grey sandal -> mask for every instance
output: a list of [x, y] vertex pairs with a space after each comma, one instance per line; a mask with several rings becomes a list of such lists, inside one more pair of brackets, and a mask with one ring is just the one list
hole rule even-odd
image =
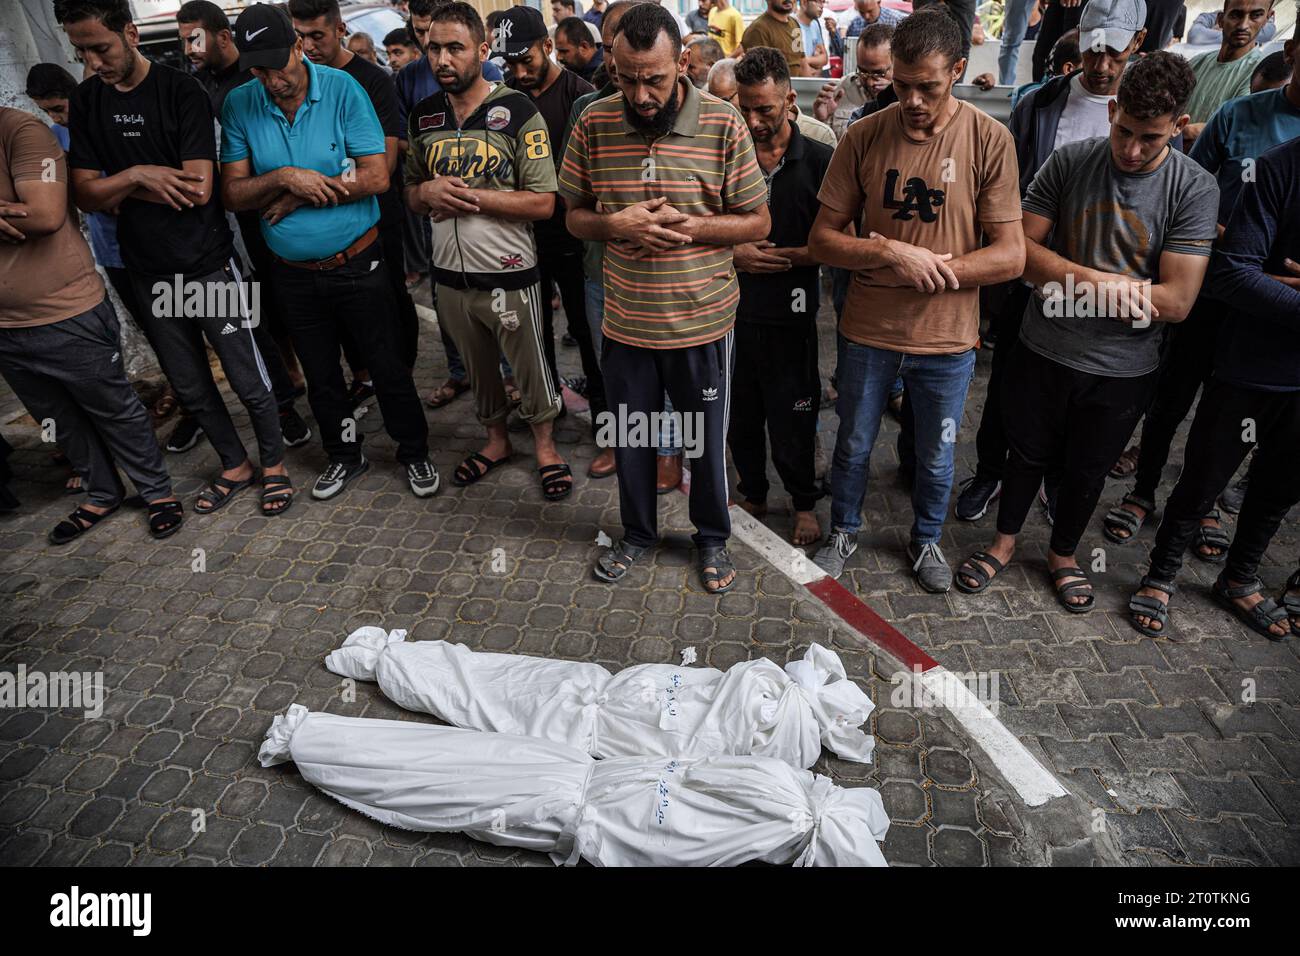
[[[1083, 569], [1077, 567], [1063, 567], [1049, 573], [1059, 604], [1069, 612], [1079, 614], [1091, 611], [1095, 604], [1095, 593], [1091, 583]], [[1078, 596], [1087, 597], [1083, 603], [1072, 603], [1067, 599]], [[1078, 579], [1069, 583], [1061, 583], [1064, 579], [1071, 577]]]
[[1226, 570], [1221, 572], [1211, 589], [1213, 594], [1220, 604], [1230, 611], [1249, 628], [1273, 641], [1281, 641], [1286, 635], [1275, 634], [1269, 630], [1270, 626], [1288, 621], [1288, 611], [1271, 598], [1265, 598], [1247, 610], [1236, 604], [1235, 600], [1259, 593], [1264, 587], [1258, 578], [1241, 585], [1229, 585]]
[[[1148, 637], [1159, 637], [1167, 635], [1169, 614], [1167, 601], [1163, 602], [1151, 596], [1134, 593], [1129, 602], [1129, 622], [1133, 628]], [[1161, 591], [1171, 596], [1177, 591], [1174, 584], [1152, 579], [1148, 576], [1143, 576], [1138, 589], [1149, 588]], [[1139, 623], [1136, 619], [1138, 615], [1152, 618], [1162, 626], [1158, 629]]]
[[[1192, 545], [1195, 556], [1205, 562], [1216, 565], [1224, 563], [1227, 559], [1227, 554], [1231, 544], [1231, 539], [1221, 527], [1215, 528], [1199, 525]], [[1203, 515], [1203, 519], [1221, 520], [1220, 510], [1215, 509]], [[1202, 547], [1214, 547], [1220, 549], [1218, 554], [1211, 555], [1200, 552]]]
[[209, 486], [200, 493], [193, 507], [196, 514], [206, 515], [214, 513], [222, 508], [240, 492], [251, 486], [256, 479], [255, 475], [246, 480], [236, 481], [219, 475], [210, 482]]
[[606, 583], [615, 583], [625, 576], [635, 562], [647, 552], [650, 548], [635, 546], [621, 540], [612, 547], [606, 550], [597, 560], [593, 569], [594, 576], [599, 580]]
[[[1118, 544], [1126, 544], [1131, 542], [1146, 523], [1154, 518], [1156, 507], [1154, 502], [1129, 493], [1124, 495], [1119, 506], [1108, 511], [1103, 520], [1103, 534], [1109, 540]], [[1146, 516], [1140, 517], [1122, 506], [1128, 503], [1144, 510]], [[1117, 534], [1120, 530], [1128, 532], [1127, 536]]]
[[[721, 594], [730, 590], [738, 579], [735, 568], [725, 547], [701, 549], [699, 557], [699, 564], [702, 583], [706, 592], [710, 594]], [[724, 585], [718, 584], [729, 575], [733, 575], [731, 581]], [[718, 586], [710, 587], [711, 583]]]
[[[1004, 570], [1004, 564], [993, 556], [983, 551], [977, 551], [970, 555], [958, 568], [954, 583], [959, 590], [968, 594], [980, 594], [987, 589], [996, 575]], [[978, 582], [976, 586], [970, 586], [963, 581], [963, 576], [973, 578]], [[991, 575], [982, 565], [986, 565], [994, 570]]]
[[1288, 579], [1277, 599], [1278, 603], [1285, 608], [1289, 618], [1292, 633], [1300, 636], [1300, 570], [1296, 570]]

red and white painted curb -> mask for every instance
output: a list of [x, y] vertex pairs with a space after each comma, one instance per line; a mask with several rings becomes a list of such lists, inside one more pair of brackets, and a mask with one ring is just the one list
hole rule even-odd
[[[983, 751], [1027, 806], [1038, 806], [1067, 793], [1062, 785], [970, 690], [962, 680], [942, 666], [855, 595], [811, 562], [802, 550], [785, 541], [743, 509], [733, 504], [729, 509], [733, 535], [820, 602], [854, 635], [865, 640], [898, 663], [908, 678], [918, 679], [929, 698], [945, 708]], [[566, 404], [578, 418], [590, 422], [585, 400], [564, 388]], [[690, 471], [684, 468], [680, 492], [689, 493]], [[434, 320], [432, 310], [417, 305], [422, 318]]]
[[845, 587], [811, 562], [802, 551], [785, 541], [743, 509], [734, 504], [729, 508], [733, 535], [820, 601], [844, 626], [898, 662], [909, 678], [915, 674], [929, 696], [949, 711], [964, 730], [984, 752], [1027, 806], [1037, 806], [1067, 793], [1060, 783], [971, 691], [963, 681], [943, 667]]

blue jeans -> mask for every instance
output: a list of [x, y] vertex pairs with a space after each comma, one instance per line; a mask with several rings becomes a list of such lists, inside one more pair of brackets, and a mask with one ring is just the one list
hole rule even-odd
[[975, 350], [955, 354], [925, 355], [907, 354], [856, 344], [839, 335], [837, 377], [839, 430], [832, 462], [832, 529], [856, 534], [862, 523], [861, 511], [867, 488], [870, 456], [892, 388], [900, 376], [905, 384], [914, 417], [916, 469], [912, 501], [914, 518], [911, 534], [912, 544], [919, 546], [939, 541], [946, 516], [954, 472], [954, 452], [965, 400], [975, 367]]
[[1005, 17], [998, 60], [999, 70], [998, 85], [1015, 86], [1020, 47], [1024, 40], [1028, 27], [1031, 10], [1036, 0], [1006, 0], [1004, 5]]
[[[604, 338], [602, 330], [605, 295], [602, 282], [586, 278], [585, 283], [585, 300], [587, 317], [591, 331], [593, 346], [598, 357], [603, 355]], [[661, 427], [658, 446], [658, 455], [672, 457], [682, 453], [682, 441], [670, 418], [666, 417], [661, 420]], [[666, 415], [673, 411], [671, 400], [665, 391], [664, 398], [664, 411]]]

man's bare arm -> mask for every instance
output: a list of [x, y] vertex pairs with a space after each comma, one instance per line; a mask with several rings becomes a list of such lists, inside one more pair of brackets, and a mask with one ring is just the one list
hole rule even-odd
[[181, 209], [204, 204], [211, 198], [212, 162], [207, 160], [186, 160], [181, 169], [149, 165], [134, 166], [105, 177], [98, 170], [72, 169], [71, 180], [77, 206], [86, 212], [116, 209], [126, 198], [135, 198]]
[[1017, 278], [1024, 272], [1026, 255], [1024, 234], [1019, 221], [997, 223], [980, 223], [989, 242], [977, 250], [950, 260], [948, 265], [958, 280], [962, 289], [990, 285]]
[[512, 221], [536, 221], [549, 219], [553, 214], [557, 195], [552, 192], [535, 192], [524, 190], [506, 191], [471, 188], [464, 192], [472, 194], [481, 214]]
[[831, 266], [853, 270], [861, 270], [889, 266], [887, 251], [888, 240], [882, 238], [864, 239], [846, 233], [845, 229], [853, 224], [853, 216], [822, 205], [811, 230], [808, 241], [808, 249], [818, 262]]
[[68, 191], [64, 183], [34, 179], [13, 183], [18, 199], [17, 203], [0, 203], [0, 215], [8, 225], [17, 230], [25, 238], [35, 238], [52, 234], [58, 231], [67, 219], [68, 207]]
[[686, 219], [673, 228], [687, 235], [696, 243], [721, 246], [733, 246], [747, 242], [755, 242], [765, 239], [771, 230], [769, 209], [765, 205], [756, 211], [743, 213], [729, 213], [713, 216], [697, 216], [688, 214]]

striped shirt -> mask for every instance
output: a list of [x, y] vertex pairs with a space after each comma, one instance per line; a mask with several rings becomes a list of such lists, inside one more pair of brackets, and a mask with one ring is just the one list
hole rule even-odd
[[[732, 106], [687, 84], [679, 84], [680, 110], [669, 133], [653, 141], [626, 121], [622, 92], [594, 101], [579, 118], [569, 138], [559, 177], [560, 192], [571, 205], [613, 213], [638, 202], [665, 196], [676, 209], [691, 215], [714, 215], [756, 212], [766, 205], [766, 187], [747, 129]], [[683, 348], [712, 342], [725, 336], [733, 327], [739, 294], [731, 247], [693, 243], [639, 259], [632, 258], [615, 243], [606, 243], [603, 259], [605, 300], [603, 334], [623, 344], [658, 349]]]

